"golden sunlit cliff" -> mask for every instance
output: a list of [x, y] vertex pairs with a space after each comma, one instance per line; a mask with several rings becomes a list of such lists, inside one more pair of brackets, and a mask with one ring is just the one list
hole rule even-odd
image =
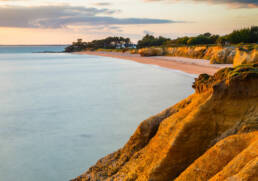
[[150, 48], [143, 48], [138, 51], [142, 56], [163, 56], [161, 55], [173, 56], [186, 57], [193, 58], [210, 60], [211, 65], [212, 64], [234, 64], [234, 66], [250, 63], [258, 63], [258, 53], [257, 48], [249, 49], [248, 48], [248, 47], [237, 48], [232, 46], [233, 47], [211, 46], [194, 46], [190, 47], [184, 46], [182, 47], [157, 48], [154, 47]]
[[201, 74], [195, 81], [193, 85], [195, 93], [177, 104], [152, 117], [142, 122], [123, 148], [101, 159], [93, 166], [80, 176], [73, 181], [100, 181], [104, 180], [111, 181], [164, 181], [175, 180], [179, 181], [234, 180], [254, 180], [258, 179], [258, 64], [251, 65], [243, 65], [233, 68], [227, 68], [220, 70], [212, 76], [205, 74]]

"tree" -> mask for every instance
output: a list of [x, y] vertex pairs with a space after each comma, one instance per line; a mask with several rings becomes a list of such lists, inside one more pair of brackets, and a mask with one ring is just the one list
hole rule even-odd
[[221, 45], [224, 46], [227, 42], [227, 38], [228, 40], [227, 36], [222, 36], [218, 38], [216, 42], [216, 43]]
[[211, 42], [209, 37], [202, 35], [198, 35], [200, 36], [190, 38], [187, 42], [188, 45], [193, 45], [206, 44], [210, 44]]
[[141, 48], [155, 46], [160, 46], [162, 45], [169, 40], [171, 39], [160, 36], [158, 37], [157, 38], [152, 35], [147, 34], [141, 39], [143, 40], [139, 40], [137, 46], [137, 48]]
[[189, 40], [189, 37], [186, 36], [181, 38], [176, 39], [176, 44], [186, 45], [188, 40]]
[[71, 46], [69, 46], [64, 50], [67, 52], [84, 51], [82, 50], [89, 49], [100, 49], [98, 48], [113, 49], [119, 47], [124, 47], [126, 48], [130, 46], [131, 42], [129, 38], [119, 37], [107, 37], [107, 38], [99, 40], [94, 40], [90, 42], [83, 42], [83, 40], [82, 39], [78, 39], [77, 42], [73, 42]]
[[251, 38], [252, 40], [251, 39], [252, 43], [258, 43], [258, 26], [252, 26], [251, 29]]
[[244, 43], [257, 43], [258, 41], [258, 26], [254, 26], [250, 28], [239, 29], [241, 30], [235, 30], [227, 36], [227, 40], [231, 43], [233, 44]]
[[212, 36], [212, 34], [208, 32], [206, 33], [205, 33], [202, 35], [208, 37]]

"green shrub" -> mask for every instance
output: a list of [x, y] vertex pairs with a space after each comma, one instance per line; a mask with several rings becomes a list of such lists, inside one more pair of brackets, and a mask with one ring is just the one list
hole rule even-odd
[[187, 45], [195, 45], [210, 44], [215, 44], [217, 40], [220, 37], [217, 35], [210, 35], [209, 33], [205, 33], [205, 34], [200, 35], [196, 37], [189, 38], [187, 42]]
[[258, 26], [254, 26], [250, 28], [245, 28], [240, 30], [236, 30], [231, 33], [226, 37], [228, 42], [233, 43], [231, 44], [248, 43], [258, 43]]

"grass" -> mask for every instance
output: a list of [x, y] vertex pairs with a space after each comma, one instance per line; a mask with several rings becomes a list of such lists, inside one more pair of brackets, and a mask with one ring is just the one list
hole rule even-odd
[[248, 75], [246, 74], [254, 75], [258, 76], [258, 64], [242, 64], [244, 65], [240, 65], [236, 67], [231, 71], [228, 74], [228, 78], [232, 78], [242, 76], [244, 74]]

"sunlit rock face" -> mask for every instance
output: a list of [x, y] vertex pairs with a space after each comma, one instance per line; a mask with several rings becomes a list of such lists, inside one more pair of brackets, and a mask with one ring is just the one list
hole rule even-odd
[[245, 134], [237, 134], [226, 138], [219, 142], [202, 155], [201, 157], [196, 160], [184, 171], [176, 179], [176, 181], [188, 181], [193, 179], [202, 181], [207, 180], [213, 181], [220, 180], [256, 180], [258, 177], [258, 159], [257, 155], [258, 145], [258, 131]]
[[96, 164], [83, 174], [73, 181], [100, 181], [104, 180], [111, 181], [163, 181], [176, 179], [177, 181], [198, 180], [202, 181], [211, 180], [253, 180], [257, 179], [258, 167], [258, 159], [257, 161], [258, 150], [258, 64], [252, 65], [244, 65], [233, 68], [227, 68], [219, 71], [212, 76], [205, 74], [200, 75], [194, 82], [193, 87], [196, 91], [195, 93], [177, 104], [150, 118], [142, 122], [123, 148], [99, 160]]
[[185, 57], [203, 59], [210, 60], [211, 65], [212, 64], [234, 64], [235, 66], [243, 64], [252, 63], [258, 63], [258, 52], [257, 48], [254, 48], [250, 50], [247, 48], [226, 47], [218, 46], [198, 46], [188, 47], [184, 46], [186, 47], [175, 47], [160, 49], [162, 48], [148, 48], [140, 49], [139, 52], [142, 56], [158, 56], [163, 55], [174, 56]]
[[237, 50], [236, 53], [235, 57], [234, 58], [234, 62], [233, 60], [234, 66], [235, 66], [243, 64], [258, 63], [258, 51], [256, 48], [255, 50], [249, 51], [250, 52]]

